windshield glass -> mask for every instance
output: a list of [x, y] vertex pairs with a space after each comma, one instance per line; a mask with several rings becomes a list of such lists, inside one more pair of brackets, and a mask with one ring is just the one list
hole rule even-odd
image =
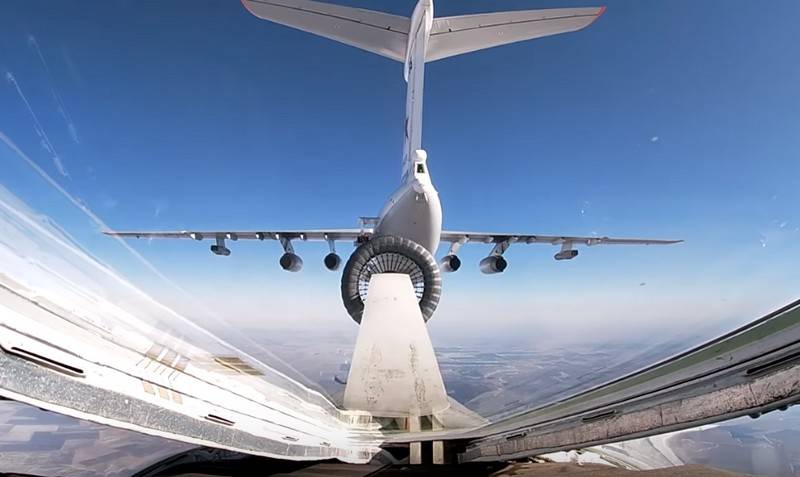
[[[433, 265], [442, 288], [430, 291], [429, 269], [415, 264], [411, 275], [448, 398], [479, 422], [496, 422], [620, 378], [731, 331], [798, 298], [800, 245], [799, 131], [800, 48], [794, 38], [800, 7], [788, 0], [767, 9], [753, 2], [696, 2], [676, 10], [671, 3], [611, 1], [587, 23], [558, 35], [456, 51], [444, 37], [462, 22], [432, 23], [427, 56], [415, 65], [412, 51], [382, 43], [377, 53], [347, 38], [346, 45], [271, 22], [251, 3], [94, 2], [80, 15], [72, 3], [11, 1], [0, 16], [0, 161], [0, 281], [6, 309], [4, 350], [33, 338], [62, 345], [60, 366], [78, 366], [73, 358], [126, 370], [137, 392], [178, 402], [167, 381], [150, 388], [138, 380], [150, 362], [208, 385], [203, 397], [230, 392], [254, 402], [268, 396], [280, 411], [328, 436], [352, 427], [360, 410], [345, 408], [346, 392], [370, 278], [403, 260], [375, 261], [361, 274], [350, 274], [362, 245], [410, 225], [407, 237]], [[341, 1], [337, 5], [381, 10], [403, 19], [362, 17], [360, 23], [387, 21], [386, 31], [406, 37], [414, 2]], [[441, 1], [431, 19], [498, 10], [494, 1]], [[587, 7], [560, 0], [538, 4], [504, 1], [501, 10]], [[359, 428], [349, 439], [374, 445], [374, 429]], [[362, 286], [354, 304], [345, 297], [350, 275]], [[291, 445], [321, 445], [290, 433], [277, 437]], [[682, 440], [681, 462], [702, 451]], [[419, 217], [404, 200], [438, 212]], [[425, 100], [423, 117], [420, 75], [423, 63]]]

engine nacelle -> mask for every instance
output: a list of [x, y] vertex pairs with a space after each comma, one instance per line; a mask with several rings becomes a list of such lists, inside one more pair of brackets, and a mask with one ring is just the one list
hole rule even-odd
[[340, 256], [335, 253], [330, 253], [324, 257], [324, 263], [326, 268], [331, 271], [335, 271], [339, 269], [342, 261]]
[[555, 260], [570, 260], [578, 256], [578, 250], [564, 250], [566, 251], [561, 251], [555, 254], [554, 257]]
[[230, 249], [222, 245], [211, 245], [210, 248], [211, 252], [219, 256], [229, 256], [231, 253]]
[[487, 274], [494, 274], [503, 272], [507, 268], [508, 264], [506, 260], [502, 256], [498, 255], [494, 255], [485, 258], [481, 260], [480, 265], [480, 269], [482, 273]]
[[443, 257], [440, 261], [440, 270], [448, 273], [458, 271], [461, 265], [461, 261], [456, 255], [450, 254]]
[[281, 267], [286, 271], [293, 272], [297, 272], [301, 270], [303, 265], [302, 259], [296, 254], [287, 252], [282, 255], [279, 262]]

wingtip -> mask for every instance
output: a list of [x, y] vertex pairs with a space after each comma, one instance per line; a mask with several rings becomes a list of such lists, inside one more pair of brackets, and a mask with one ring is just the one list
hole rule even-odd
[[258, 16], [254, 11], [252, 7], [251, 2], [250, 0], [240, 0], [240, 2], [242, 6], [245, 10], [248, 13], [254, 16], [258, 17]]
[[607, 7], [605, 6], [601, 6], [598, 11], [595, 17], [592, 21], [592, 23], [596, 22], [605, 12]]

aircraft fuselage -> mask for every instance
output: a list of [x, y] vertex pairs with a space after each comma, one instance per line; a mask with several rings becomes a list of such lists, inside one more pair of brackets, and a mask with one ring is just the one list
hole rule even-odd
[[393, 235], [407, 238], [421, 245], [434, 255], [439, 245], [442, 227], [442, 210], [438, 195], [430, 179], [427, 164], [427, 154], [421, 147], [423, 89], [426, 52], [434, 17], [432, 0], [420, 0], [412, 14], [409, 34], [409, 38], [404, 65], [404, 76], [408, 84], [407, 92], [403, 158], [403, 169], [401, 185], [391, 196], [381, 212], [375, 231], [377, 235]]
[[413, 172], [409, 174], [399, 188], [392, 194], [380, 213], [378, 223], [375, 229], [376, 235], [393, 235], [407, 238], [421, 245], [434, 255], [439, 245], [442, 227], [442, 209], [438, 194], [432, 183], [429, 175], [424, 151], [416, 151]]

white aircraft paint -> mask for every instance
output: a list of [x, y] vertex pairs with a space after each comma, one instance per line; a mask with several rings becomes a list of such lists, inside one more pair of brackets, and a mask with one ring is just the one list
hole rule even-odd
[[407, 274], [385, 273], [373, 275], [371, 279], [363, 316], [353, 356], [344, 396], [344, 409], [363, 411], [379, 417], [400, 417], [437, 415], [447, 410], [450, 406], [432, 344], [410, 280]]

